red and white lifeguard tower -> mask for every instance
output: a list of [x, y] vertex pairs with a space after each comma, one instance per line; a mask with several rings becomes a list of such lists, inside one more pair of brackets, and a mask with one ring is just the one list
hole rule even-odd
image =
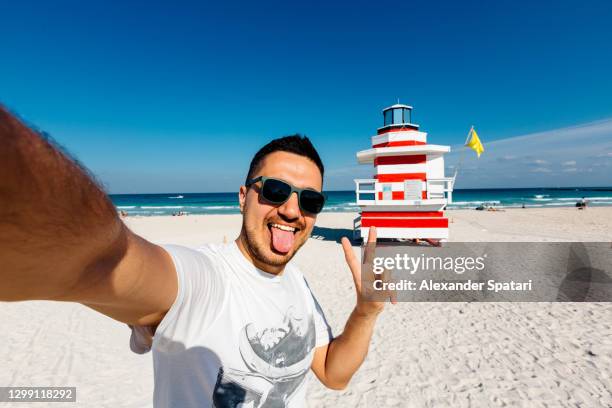
[[360, 164], [373, 164], [375, 170], [374, 179], [356, 179], [356, 203], [361, 207], [361, 214], [354, 222], [354, 235], [356, 239], [360, 238], [367, 239], [370, 225], [377, 227], [378, 238], [433, 239], [447, 240], [449, 236], [448, 221], [443, 211], [448, 204], [452, 202], [453, 178], [444, 177], [444, 154], [450, 151], [450, 146], [427, 144], [427, 133], [419, 131], [419, 125], [411, 123], [412, 106], [397, 104], [383, 110], [384, 124], [371, 139], [372, 148], [357, 153], [357, 159]]

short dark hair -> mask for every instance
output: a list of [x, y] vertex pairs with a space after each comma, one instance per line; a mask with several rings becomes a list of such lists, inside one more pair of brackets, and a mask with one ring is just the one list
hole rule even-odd
[[278, 138], [271, 141], [261, 148], [254, 156], [251, 162], [247, 176], [246, 181], [250, 180], [259, 169], [261, 163], [266, 156], [277, 151], [282, 151], [296, 154], [308, 158], [317, 166], [320, 171], [322, 180], [324, 173], [324, 166], [318, 153], [308, 137], [299, 134], [295, 134]]

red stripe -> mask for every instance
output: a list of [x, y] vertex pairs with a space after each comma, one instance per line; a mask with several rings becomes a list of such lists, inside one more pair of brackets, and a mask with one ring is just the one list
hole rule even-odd
[[418, 228], [448, 228], [448, 218], [433, 218], [399, 219], [371, 218], [361, 218], [361, 227], [368, 227], [373, 226], [377, 227]]
[[426, 164], [426, 155], [406, 155], [404, 156], [388, 156], [376, 157], [374, 160], [374, 166], [381, 165], [407, 164]]
[[[392, 200], [404, 200], [404, 192], [402, 191], [392, 191]], [[422, 191], [422, 199], [427, 199], [427, 195], [426, 191]], [[378, 192], [378, 198], [379, 200], [383, 200], [383, 194], [382, 192]]]
[[411, 140], [407, 140], [409, 141], [396, 141], [381, 143], [374, 145], [373, 144], [373, 148], [384, 147], [407, 146], [424, 145], [428, 144], [425, 142]]
[[412, 180], [419, 179], [425, 181], [426, 179], [426, 173], [407, 173], [403, 174], [379, 174], [372, 176], [380, 182], [401, 182], [405, 180]]
[[[404, 192], [402, 191], [392, 191], [392, 200], [403, 200], [404, 198]], [[379, 200], [383, 200], [383, 194], [382, 192], [378, 192], [378, 198]]]
[[378, 129], [377, 132], [378, 135], [392, 132], [405, 131], [411, 131], [416, 130], [419, 128], [418, 127], [407, 125], [403, 125], [405, 126], [400, 126], [387, 129]]
[[443, 217], [444, 213], [440, 211], [441, 212], [426, 212], [428, 211], [421, 212], [417, 212], [413, 211], [405, 212], [400, 211], [396, 212], [388, 211], [375, 212], [371, 211], [365, 211], [361, 213], [362, 217], [370, 218], [393, 217]]

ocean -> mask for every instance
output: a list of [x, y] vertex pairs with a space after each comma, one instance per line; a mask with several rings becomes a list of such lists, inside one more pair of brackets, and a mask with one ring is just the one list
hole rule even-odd
[[[612, 206], [612, 187], [577, 187], [575, 188], [534, 188], [512, 189], [456, 189], [453, 193], [453, 202], [448, 209], [473, 209], [482, 204], [494, 205], [499, 208], [519, 208], [523, 206], [530, 208], [574, 207], [577, 201], [584, 197], [588, 200], [590, 206]], [[238, 200], [238, 193], [177, 193], [155, 194], [114, 194], [109, 196], [119, 211], [124, 211], [129, 215], [153, 216], [158, 215], [171, 215], [180, 212], [187, 214], [232, 214], [239, 213]], [[360, 208], [355, 205], [355, 191], [330, 191], [325, 193], [328, 197], [324, 210], [326, 212], [355, 212]]]

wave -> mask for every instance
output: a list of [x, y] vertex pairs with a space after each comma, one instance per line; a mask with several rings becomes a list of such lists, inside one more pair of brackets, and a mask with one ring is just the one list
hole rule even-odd
[[142, 206], [139, 208], [144, 209], [181, 209], [185, 207], [183, 206]]
[[453, 202], [449, 205], [473, 205], [490, 204], [494, 204], [499, 205], [502, 203], [501, 202], [496, 200], [492, 200], [490, 201], [461, 201]]
[[359, 210], [359, 206], [354, 205], [350, 206], [345, 206], [339, 205], [337, 206], [328, 206], [324, 207], [323, 212], [350, 212], [357, 211]]
[[612, 196], [604, 197], [591, 197], [585, 196], [583, 197], [572, 197], [558, 198], [555, 200], [564, 201], [578, 201], [584, 198], [589, 201], [604, 200], [612, 200]]
[[[543, 205], [545, 206], [568, 206], [568, 204], [564, 202], [557, 202], [555, 203], [547, 203]], [[571, 206], [570, 204], [569, 206]]]
[[[183, 201], [176, 201], [187, 196], [177, 193], [173, 196], [135, 196], [133, 200], [129, 198], [121, 197], [116, 210], [126, 212], [130, 215], [142, 216], [170, 215], [179, 211], [191, 214], [239, 214], [239, 207], [234, 194], [203, 196], [190, 195], [188, 199]], [[465, 193], [461, 191], [455, 194], [456, 201], [448, 205], [448, 210], [464, 210], [473, 209], [481, 205], [490, 205], [500, 208], [553, 208], [572, 207], [583, 198], [582, 192], [569, 190], [564, 193], [552, 192], [548, 195], [542, 191], [532, 190], [531, 192], [519, 191], [514, 192], [510, 191], [473, 193]], [[355, 202], [354, 194], [331, 194], [323, 211], [329, 213], [357, 212], [361, 209]], [[604, 197], [600, 194], [610, 194], [606, 191], [591, 192], [592, 197], [584, 195], [589, 205], [595, 207], [612, 206], [612, 194]]]
[[335, 203], [334, 206], [343, 207], [347, 207], [356, 206], [356, 203], [353, 201], [349, 202], [341, 203]]

